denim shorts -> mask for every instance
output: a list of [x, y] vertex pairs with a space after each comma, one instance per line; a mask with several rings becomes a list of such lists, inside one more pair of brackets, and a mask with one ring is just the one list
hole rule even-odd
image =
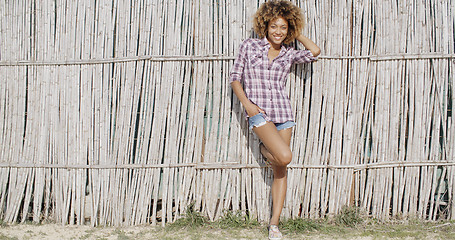
[[[265, 125], [267, 122], [264, 117], [264, 115], [263, 113], [259, 113], [249, 118], [248, 119], [249, 125], [249, 129], [252, 130], [254, 126], [255, 127], [259, 127]], [[293, 121], [286, 121], [288, 122], [280, 123], [274, 123], [278, 131], [293, 127], [297, 124]]]

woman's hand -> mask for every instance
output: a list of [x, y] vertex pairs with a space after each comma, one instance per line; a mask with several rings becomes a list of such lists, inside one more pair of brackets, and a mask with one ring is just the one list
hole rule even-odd
[[250, 102], [250, 103], [244, 106], [247, 113], [249, 117], [251, 117], [257, 115], [258, 113], [262, 113], [265, 114], [265, 111], [261, 109], [261, 108], [254, 104]]
[[246, 96], [242, 86], [240, 82], [238, 81], [233, 81], [231, 84], [233, 90], [236, 95], [242, 104], [249, 117], [251, 117], [261, 112], [261, 113], [265, 114], [265, 111], [260, 108], [249, 100]]
[[310, 50], [315, 58], [316, 57], [320, 54], [321, 51], [319, 47], [311, 40], [305, 36], [301, 34], [302, 35], [297, 36], [297, 38], [296, 39], [302, 43], [306, 49]]

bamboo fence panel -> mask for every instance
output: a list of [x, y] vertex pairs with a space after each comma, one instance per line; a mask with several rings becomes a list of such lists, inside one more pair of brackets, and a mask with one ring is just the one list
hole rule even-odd
[[[0, 218], [5, 222], [54, 220], [62, 224], [121, 225], [154, 224], [172, 222], [183, 215], [190, 204], [212, 220], [219, 218], [225, 209], [247, 213], [261, 221], [266, 221], [270, 218], [272, 171], [264, 166], [257, 137], [248, 130], [243, 110], [228, 84], [230, 69], [242, 39], [253, 36], [251, 17], [263, 1], [219, 0], [166, 1], [154, 0], [128, 1], [10, 1], [2, 0], [0, 5]], [[455, 218], [455, 170], [454, 71], [455, 1], [432, 0], [410, 1], [310, 1], [293, 1], [304, 11], [307, 24], [304, 33], [320, 46], [323, 54], [318, 62], [293, 67], [287, 85], [297, 123], [291, 143], [293, 158], [288, 174], [288, 190], [282, 215], [286, 218], [335, 216], [346, 205], [357, 205], [379, 220], [394, 217], [415, 217], [433, 220]]]

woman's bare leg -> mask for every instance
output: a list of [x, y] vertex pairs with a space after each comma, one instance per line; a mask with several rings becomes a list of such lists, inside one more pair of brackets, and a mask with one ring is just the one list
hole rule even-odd
[[[292, 128], [285, 129], [280, 131], [277, 130], [273, 123], [270, 124], [274, 126], [267, 126], [269, 123], [258, 128], [252, 128], [264, 144], [265, 145], [261, 145], [261, 152], [271, 162], [274, 176], [271, 192], [272, 192], [272, 200], [273, 204], [272, 209], [272, 216], [270, 220], [270, 225], [278, 225], [286, 194], [287, 186], [287, 164], [291, 161], [292, 155], [290, 151], [290, 144], [292, 133]], [[262, 127], [266, 126], [266, 129]]]
[[[287, 187], [287, 166], [280, 166], [272, 165], [273, 170], [274, 178], [272, 185], [272, 199], [273, 203], [272, 212], [272, 216], [270, 222], [271, 225], [278, 225], [280, 216], [283, 208], [286, 195]], [[289, 147], [292, 133], [292, 127], [284, 130], [279, 131], [279, 132], [283, 139]]]
[[283, 139], [283, 138], [272, 122], [268, 122], [260, 127], [254, 127], [253, 130], [262, 142], [267, 150], [274, 157], [269, 159], [273, 165], [282, 166], [287, 166], [291, 162], [292, 158], [292, 154], [289, 146], [290, 138], [288, 141]]

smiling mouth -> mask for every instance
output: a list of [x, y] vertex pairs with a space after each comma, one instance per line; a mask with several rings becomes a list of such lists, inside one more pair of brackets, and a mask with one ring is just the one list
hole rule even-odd
[[283, 38], [281, 37], [274, 36], [275, 40], [281, 40]]

